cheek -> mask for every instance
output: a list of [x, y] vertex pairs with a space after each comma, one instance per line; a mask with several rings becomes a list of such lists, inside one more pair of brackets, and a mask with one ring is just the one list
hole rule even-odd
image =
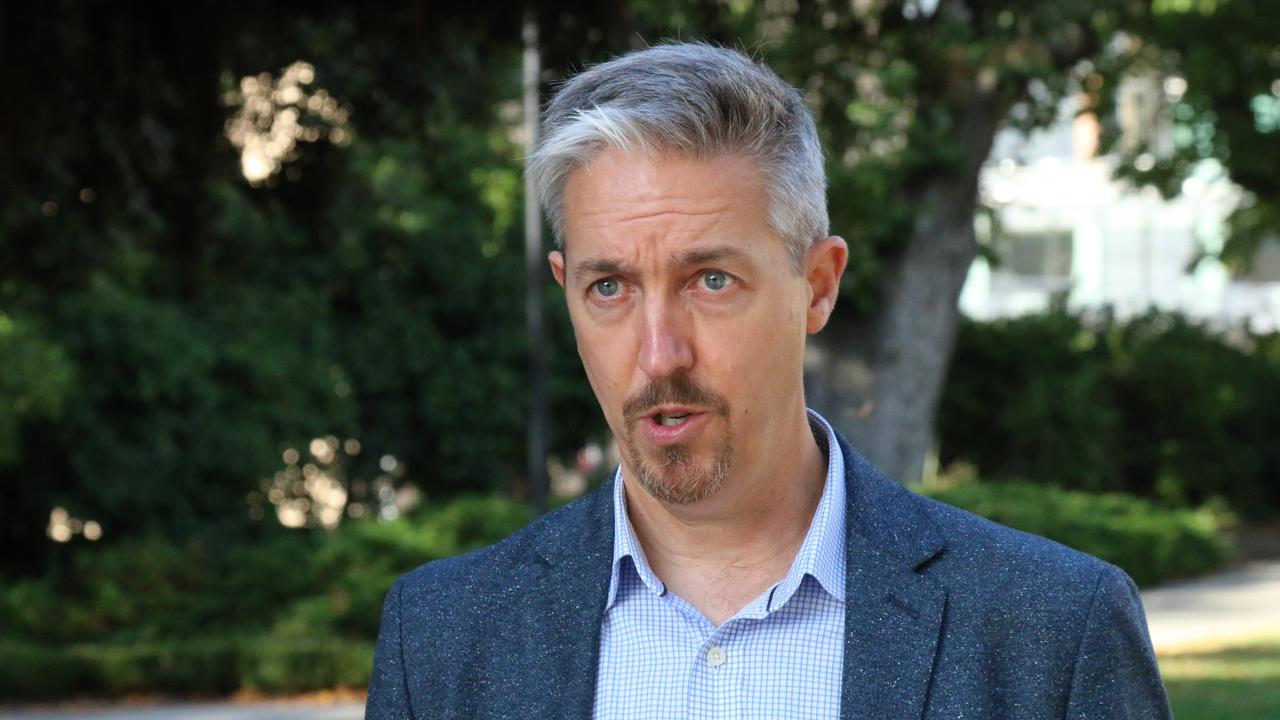
[[723, 379], [735, 389], [741, 404], [740, 413], [748, 414], [763, 412], [794, 392], [803, 372], [803, 348], [805, 335], [804, 314], [793, 307], [779, 308], [755, 318], [743, 318], [739, 332], [734, 333], [734, 338], [723, 343], [725, 349], [720, 364], [724, 369]]

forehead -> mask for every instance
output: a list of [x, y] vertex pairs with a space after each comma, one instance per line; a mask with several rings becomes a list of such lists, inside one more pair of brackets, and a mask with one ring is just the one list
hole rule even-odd
[[566, 252], [572, 256], [584, 253], [634, 255], [650, 250], [670, 251], [675, 245], [686, 249], [704, 243], [743, 245], [744, 249], [757, 243], [782, 244], [768, 224], [768, 201], [762, 178], [755, 162], [744, 156], [727, 154], [703, 158], [608, 149], [569, 174], [564, 193], [564, 229]]

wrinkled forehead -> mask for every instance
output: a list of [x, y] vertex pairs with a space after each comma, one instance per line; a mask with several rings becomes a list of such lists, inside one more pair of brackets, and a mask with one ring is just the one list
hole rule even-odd
[[769, 223], [765, 188], [755, 161], [740, 155], [720, 155], [708, 158], [607, 149], [570, 173], [565, 187], [565, 253], [607, 249], [613, 252], [638, 252], [651, 247], [704, 243], [748, 243], [756, 237], [774, 235]]

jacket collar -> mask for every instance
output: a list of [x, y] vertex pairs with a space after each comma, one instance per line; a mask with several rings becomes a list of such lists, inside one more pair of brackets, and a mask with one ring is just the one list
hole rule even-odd
[[[945, 545], [918, 498], [876, 470], [837, 432], [845, 467], [846, 509], [845, 646], [843, 664], [842, 718], [852, 718], [872, 709], [877, 716], [903, 718], [921, 715], [939, 642], [946, 591], [919, 571], [944, 550]], [[549, 709], [563, 717], [590, 717], [593, 704], [601, 625], [611, 570], [614, 526], [612, 495], [616, 474], [583, 500], [544, 519], [534, 542], [545, 572], [527, 611], [537, 618], [531, 646], [539, 651], [526, 670], [544, 687]]]

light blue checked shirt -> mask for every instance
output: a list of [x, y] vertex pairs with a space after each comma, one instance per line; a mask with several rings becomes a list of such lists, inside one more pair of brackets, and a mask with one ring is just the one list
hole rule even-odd
[[829, 458], [825, 487], [806, 536], [786, 576], [717, 628], [687, 601], [670, 592], [650, 568], [627, 515], [620, 466], [615, 473], [613, 567], [603, 622], [593, 717], [604, 720], [671, 718], [834, 718], [839, 716], [844, 638], [845, 569], [845, 495], [843, 458], [830, 424], [813, 410], [808, 411], [811, 428]]

